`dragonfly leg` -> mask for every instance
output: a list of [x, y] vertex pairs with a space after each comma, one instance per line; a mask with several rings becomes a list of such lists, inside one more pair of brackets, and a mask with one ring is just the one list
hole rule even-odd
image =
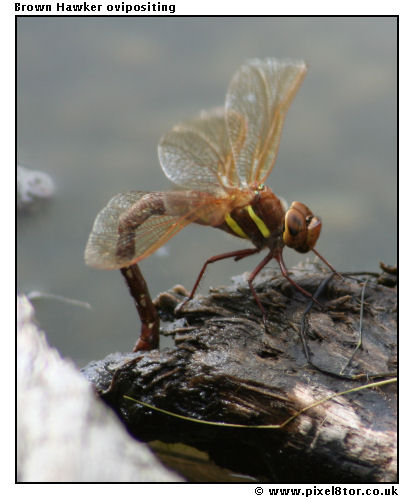
[[253, 281], [258, 274], [273, 257], [272, 251], [259, 263], [259, 264], [251, 273], [248, 279], [248, 284], [255, 300], [262, 313], [263, 317], [263, 322], [266, 329], [266, 324], [267, 314], [253, 286]]
[[337, 272], [329, 262], [318, 252], [313, 248], [312, 250], [318, 258], [324, 262], [330, 270], [334, 272], [339, 278], [343, 278], [341, 274]]
[[311, 298], [318, 306], [323, 307], [321, 303], [316, 299], [314, 298], [312, 294], [303, 288], [297, 283], [293, 280], [290, 277], [285, 265], [281, 252], [279, 252], [275, 257], [280, 267], [282, 275], [298, 290], [305, 296]]
[[205, 272], [208, 265], [215, 262], [229, 258], [234, 258], [235, 261], [239, 260], [243, 258], [259, 252], [260, 249], [254, 248], [252, 249], [244, 249], [236, 251], [226, 253], [214, 256], [208, 259], [204, 264], [200, 272], [189, 296], [185, 300], [177, 309], [177, 312], [180, 312], [187, 302], [189, 302], [194, 296], [198, 286]]

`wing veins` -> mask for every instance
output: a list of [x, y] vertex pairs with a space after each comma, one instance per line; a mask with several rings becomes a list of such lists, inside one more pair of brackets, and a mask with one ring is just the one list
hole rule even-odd
[[[226, 161], [224, 162], [222, 158], [219, 150], [209, 138], [199, 130], [195, 131], [196, 130], [184, 127], [180, 130], [191, 132], [200, 137], [203, 141], [216, 156], [218, 160], [218, 165], [221, 165], [224, 172], [226, 165]], [[225, 187], [218, 173], [219, 169], [213, 165], [209, 166], [209, 165], [205, 163], [201, 163], [204, 167], [208, 169], [218, 180], [221, 186]], [[183, 152], [188, 150], [183, 148]]]

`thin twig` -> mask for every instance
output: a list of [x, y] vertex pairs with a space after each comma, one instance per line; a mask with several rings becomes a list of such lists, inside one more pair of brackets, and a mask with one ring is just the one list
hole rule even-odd
[[258, 429], [280, 429], [305, 412], [323, 403], [340, 396], [366, 389], [374, 388], [397, 382], [397, 378], [392, 378], [390, 379], [367, 384], [330, 395], [318, 400], [296, 412], [280, 424], [251, 425], [241, 424], [235, 424], [224, 422], [209, 421], [185, 416], [166, 410], [138, 400], [127, 395], [122, 397], [127, 400], [164, 414], [174, 418], [183, 420], [190, 422], [206, 425], [233, 428]]
[[362, 330], [363, 322], [364, 300], [365, 292], [367, 281], [366, 279], [363, 284], [361, 296], [360, 316], [359, 327], [359, 339], [357, 344], [352, 354], [347, 362], [341, 370], [339, 374], [343, 374], [352, 361], [357, 351], [362, 347], [363, 329]]
[[[307, 317], [315, 302], [311, 300], [308, 304], [303, 314], [301, 322], [301, 326], [299, 334], [303, 345], [303, 351], [308, 363], [314, 368], [320, 372], [327, 375], [345, 380], [357, 380], [363, 378], [370, 379], [383, 378], [390, 375], [396, 375], [393, 373], [373, 373], [375, 374], [362, 373], [354, 375], [347, 375], [343, 373], [344, 367], [339, 373], [320, 367], [312, 361], [312, 354], [306, 341], [307, 321]], [[313, 296], [314, 299], [317, 299], [334, 275], [333, 273], [323, 280]], [[353, 352], [351, 360], [355, 354]], [[362, 304], [361, 306], [361, 312], [362, 310]], [[362, 311], [361, 313], [361, 319], [362, 317]], [[360, 347], [356, 347], [356, 350]]]

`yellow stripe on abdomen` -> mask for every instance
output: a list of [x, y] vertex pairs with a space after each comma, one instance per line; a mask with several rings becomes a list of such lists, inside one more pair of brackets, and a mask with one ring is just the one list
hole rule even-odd
[[262, 219], [259, 217], [257, 215], [254, 211], [251, 205], [249, 205], [245, 207], [249, 215], [253, 221], [256, 225], [258, 229], [261, 233], [264, 238], [268, 238], [271, 234], [270, 231]]
[[229, 213], [225, 215], [225, 221], [232, 231], [239, 236], [246, 239], [250, 239], [249, 238], [243, 230], [235, 220], [231, 217]]

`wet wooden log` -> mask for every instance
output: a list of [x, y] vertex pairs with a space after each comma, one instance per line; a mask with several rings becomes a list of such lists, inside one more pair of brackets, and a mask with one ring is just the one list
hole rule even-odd
[[[304, 314], [308, 301], [278, 274], [267, 270], [254, 283], [260, 299], [268, 312], [268, 324], [264, 329], [262, 316], [247, 287], [244, 277], [236, 278], [233, 286], [214, 290], [206, 297], [198, 297], [189, 303], [177, 317], [174, 312], [175, 306], [183, 299], [178, 288], [160, 296], [156, 303], [164, 320], [162, 332], [174, 339], [175, 347], [133, 354], [114, 354], [85, 368], [84, 373], [96, 386], [103, 399], [117, 411], [131, 432], [142, 440], [185, 443], [207, 452], [216, 464], [257, 480], [287, 483], [396, 482], [396, 385], [392, 383], [375, 388], [367, 388], [330, 399], [298, 415], [281, 429], [231, 428], [205, 425], [169, 416], [132, 402], [126, 396], [193, 419], [249, 425], [280, 424], [314, 402], [374, 381], [391, 378], [396, 370], [396, 278], [390, 271], [332, 278], [319, 296], [322, 308], [314, 305], [305, 319]], [[313, 293], [328, 275], [309, 263], [291, 275], [302, 287]], [[302, 322], [305, 327], [305, 337], [313, 366], [307, 361], [299, 334]], [[363, 344], [351, 360], [362, 325]], [[201, 478], [188, 473], [187, 478], [196, 480]], [[361, 308], [363, 287], [364, 300]]]

